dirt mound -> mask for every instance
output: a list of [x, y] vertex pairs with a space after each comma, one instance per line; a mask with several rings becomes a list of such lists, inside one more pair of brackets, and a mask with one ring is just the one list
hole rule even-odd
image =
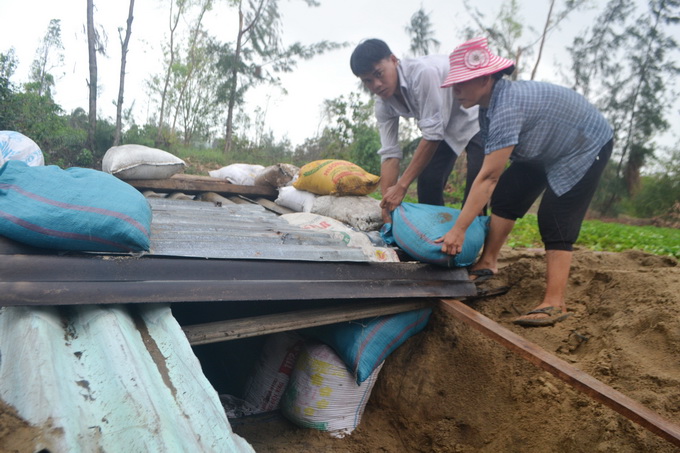
[[[351, 436], [337, 440], [322, 432], [297, 428], [274, 414], [246, 421], [234, 421], [234, 431], [244, 436], [260, 452], [289, 452], [312, 451], [337, 452], [599, 452], [678, 451], [676, 447], [541, 370], [443, 312], [436, 310], [426, 330], [409, 340], [386, 360], [360, 425]], [[568, 304], [572, 317], [553, 327], [527, 329], [510, 324], [515, 316], [537, 305], [543, 292], [544, 263], [542, 250], [505, 250], [500, 274], [487, 285], [511, 285], [509, 293], [469, 304], [478, 311], [635, 400], [674, 423], [680, 424], [680, 304], [680, 268], [676, 260], [638, 252], [616, 253], [576, 251], [569, 284]]]

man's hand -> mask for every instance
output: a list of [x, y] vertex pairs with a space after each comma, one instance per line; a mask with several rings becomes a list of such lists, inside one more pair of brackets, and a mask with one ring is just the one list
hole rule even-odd
[[387, 224], [392, 222], [391, 215], [391, 211], [389, 211], [386, 209], [382, 209], [382, 214], [381, 212], [383, 223]]
[[383, 195], [383, 199], [380, 203], [381, 208], [388, 211], [388, 213], [393, 211], [396, 207], [400, 205], [404, 198], [406, 194], [407, 190], [402, 188], [397, 184], [388, 188]]
[[435, 243], [442, 243], [442, 252], [450, 255], [456, 255], [462, 252], [462, 248], [465, 238], [466, 230], [462, 230], [454, 225], [444, 236], [436, 240], [435, 239]]

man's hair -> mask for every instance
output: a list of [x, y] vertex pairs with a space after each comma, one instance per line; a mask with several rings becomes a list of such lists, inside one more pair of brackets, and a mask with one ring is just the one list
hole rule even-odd
[[350, 59], [350, 64], [352, 72], [357, 76], [369, 73], [373, 71], [374, 65], [384, 59], [389, 57], [392, 53], [389, 47], [384, 41], [377, 39], [366, 39], [359, 44], [354, 50]]

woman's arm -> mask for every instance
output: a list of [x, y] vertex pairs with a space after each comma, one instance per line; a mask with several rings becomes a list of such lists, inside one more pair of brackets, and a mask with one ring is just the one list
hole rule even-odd
[[465, 237], [466, 230], [474, 220], [477, 215], [489, 201], [499, 179], [503, 172], [513, 150], [515, 146], [510, 146], [492, 152], [486, 155], [481, 169], [472, 186], [465, 204], [454, 226], [442, 237], [434, 241], [442, 244], [442, 252], [452, 255], [456, 255], [462, 251], [462, 247]]

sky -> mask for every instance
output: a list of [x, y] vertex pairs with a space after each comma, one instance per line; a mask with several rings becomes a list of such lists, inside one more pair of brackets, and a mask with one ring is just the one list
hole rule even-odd
[[[365, 38], [379, 38], [385, 40], [398, 57], [407, 56], [410, 39], [405, 29], [412, 14], [422, 6], [432, 20], [435, 36], [441, 43], [438, 53], [447, 54], [463, 41], [460, 30], [473, 23], [461, 0], [320, 0], [320, 7], [309, 7], [304, 0], [282, 0], [283, 41], [288, 44], [298, 41], [307, 44], [323, 40], [350, 43], [347, 47], [299, 63], [296, 70], [281, 77], [286, 94], [276, 87], [264, 86], [250, 92], [246, 97], [247, 108], [251, 113], [257, 105], [265, 111], [266, 128], [271, 130], [277, 139], [287, 138], [295, 146], [316, 135], [323, 126], [322, 101], [359, 91], [358, 81], [349, 68], [349, 57], [355, 45]], [[27, 81], [29, 68], [51, 19], [60, 19], [65, 58], [64, 66], [52, 72], [57, 77], [54, 98], [68, 112], [77, 107], [88, 108], [86, 81], [88, 77], [87, 44], [85, 34], [86, 0], [0, 0], [0, 17], [4, 18], [0, 33], [0, 52], [6, 52], [13, 46], [20, 61], [13, 82], [18, 83]], [[144, 83], [162, 68], [161, 43], [166, 42], [168, 34], [168, 0], [136, 0], [128, 57], [124, 108], [129, 108], [134, 99], [133, 113], [138, 124], [144, 124], [152, 111]], [[125, 27], [129, 2], [122, 0], [95, 0], [95, 21], [103, 26], [108, 35], [108, 58], [98, 58], [100, 92], [98, 102], [99, 115], [114, 119], [120, 68], [120, 45], [117, 29]], [[570, 59], [564, 48], [591, 22], [598, 12], [593, 10], [574, 14], [549, 36], [537, 79], [565, 84], [564, 72], [570, 67]], [[205, 23], [211, 33], [223, 42], [234, 41], [237, 28], [236, 12], [226, 7], [226, 1], [222, 1], [210, 14]], [[527, 5], [521, 12], [519, 21], [540, 30], [547, 14], [549, 2], [519, 1]], [[484, 3], [469, 1], [491, 20], [498, 12], [502, 0], [490, 0]], [[527, 36], [538, 36], [537, 32], [526, 31]]]

